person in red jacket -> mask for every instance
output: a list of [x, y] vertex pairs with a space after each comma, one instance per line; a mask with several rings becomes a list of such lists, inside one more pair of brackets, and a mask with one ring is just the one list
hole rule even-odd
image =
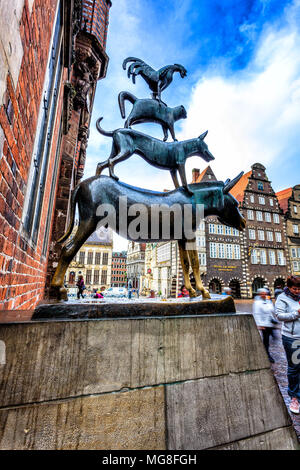
[[178, 298], [183, 297], [189, 297], [189, 293], [186, 287], [185, 286], [184, 284], [182, 287], [181, 285], [180, 291], [178, 295]]

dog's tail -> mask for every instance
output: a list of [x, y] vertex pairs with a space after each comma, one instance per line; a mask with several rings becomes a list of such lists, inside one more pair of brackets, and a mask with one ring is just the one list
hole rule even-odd
[[127, 91], [121, 91], [118, 96], [118, 101], [121, 115], [124, 120], [125, 118], [125, 106], [124, 101], [127, 100], [134, 104], [135, 102], [138, 98], [134, 96], [134, 95]]
[[78, 184], [72, 192], [70, 207], [71, 215], [69, 226], [66, 232], [58, 241], [58, 243], [62, 243], [63, 242], [68, 238], [72, 231], [74, 226], [75, 216], [76, 198], [78, 190], [80, 186], [80, 184]]
[[103, 135], [111, 137], [113, 136], [113, 131], [107, 131], [103, 130], [100, 126], [100, 122], [102, 121], [103, 117], [100, 117], [96, 122], [96, 127], [99, 133], [101, 133]]

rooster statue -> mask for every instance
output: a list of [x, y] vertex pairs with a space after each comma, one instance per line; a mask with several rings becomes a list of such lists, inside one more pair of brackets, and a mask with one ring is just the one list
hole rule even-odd
[[128, 77], [132, 77], [133, 84], [135, 81], [135, 77], [140, 74], [148, 84], [150, 89], [153, 93], [153, 98], [161, 101], [161, 92], [167, 88], [173, 80], [173, 76], [174, 72], [179, 72], [183, 79], [187, 74], [187, 70], [180, 64], [168, 65], [163, 67], [157, 71], [140, 59], [133, 57], [127, 57], [123, 62], [123, 69], [126, 70], [127, 64], [133, 62], [129, 66], [127, 72]]

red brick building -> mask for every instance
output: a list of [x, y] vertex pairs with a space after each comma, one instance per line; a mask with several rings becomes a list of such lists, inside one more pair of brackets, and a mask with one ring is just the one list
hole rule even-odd
[[121, 252], [114, 252], [112, 253], [112, 257], [111, 286], [114, 287], [126, 287], [127, 283], [127, 268], [126, 264], [127, 260], [127, 254], [126, 250]]
[[109, 0], [13, 0], [1, 9], [0, 24], [0, 182], [0, 309], [26, 309], [34, 307], [44, 294], [50, 243], [51, 247], [48, 282], [53, 271], [56, 257], [60, 253], [55, 244], [57, 237], [65, 229], [70, 191], [82, 176], [84, 164], [90, 118], [97, 81], [105, 75], [108, 60], [105, 51], [109, 9], [111, 5]]

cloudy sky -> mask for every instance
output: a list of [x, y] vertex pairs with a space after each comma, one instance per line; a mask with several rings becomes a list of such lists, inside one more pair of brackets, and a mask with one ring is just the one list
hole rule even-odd
[[[117, 98], [120, 91], [127, 90], [139, 98], [150, 98], [150, 92], [142, 77], [138, 76], [134, 86], [121, 66], [125, 57], [132, 56], [140, 58], [156, 69], [168, 64], [180, 63], [187, 69], [188, 73], [183, 80], [179, 74], [174, 74], [172, 84], [162, 93], [162, 99], [170, 106], [184, 105], [187, 111], [187, 119], [176, 122], [176, 137], [180, 140], [196, 137], [208, 129], [206, 141], [215, 158], [211, 165], [218, 179], [232, 178], [241, 170], [248, 171], [253, 163], [259, 162], [264, 164], [275, 191], [300, 183], [300, 0], [163, 0], [113, 0], [108, 35], [107, 50], [110, 60], [106, 78], [98, 83], [92, 119], [85, 173], [86, 177], [94, 175], [97, 163], [106, 159], [110, 153], [112, 138], [100, 136], [95, 127], [97, 117], [103, 116], [102, 127], [108, 131], [124, 126], [119, 110]], [[173, 189], [173, 184], [169, 172], [153, 168], [137, 155], [115, 166], [115, 172], [121, 180], [129, 184], [156, 190]], [[206, 163], [198, 157], [188, 159], [186, 166], [187, 178], [191, 180], [191, 168], [205, 169]], [[159, 125], [135, 125], [135, 128], [162, 139], [162, 131]], [[115, 249], [126, 249], [127, 243], [116, 239]], [[126, 110], [128, 116], [131, 106], [129, 102]]]

